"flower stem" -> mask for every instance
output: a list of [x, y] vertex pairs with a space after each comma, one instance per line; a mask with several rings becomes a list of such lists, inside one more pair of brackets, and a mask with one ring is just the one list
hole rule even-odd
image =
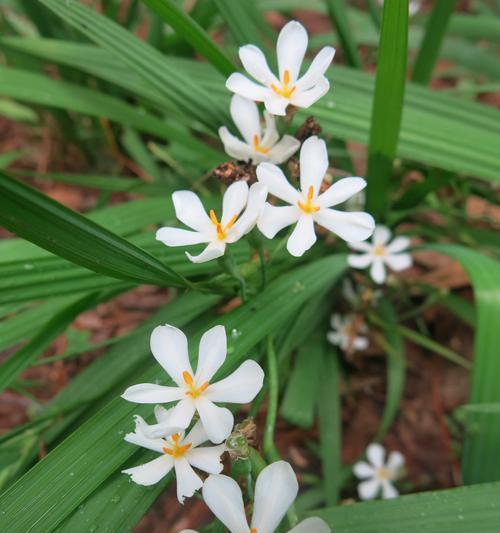
[[278, 404], [278, 392], [279, 392], [277, 359], [272, 338], [270, 335], [267, 342], [268, 383], [269, 391], [268, 402], [263, 444], [264, 455], [270, 462], [277, 461], [280, 457], [274, 442], [274, 436]]
[[219, 259], [219, 263], [223, 270], [224, 270], [238, 282], [240, 289], [240, 295], [243, 302], [247, 301], [247, 294], [246, 281], [239, 268], [229, 248], [226, 248], [226, 253]]

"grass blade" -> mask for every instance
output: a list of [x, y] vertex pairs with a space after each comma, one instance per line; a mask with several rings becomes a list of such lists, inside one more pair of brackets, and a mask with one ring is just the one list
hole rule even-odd
[[384, 4], [381, 31], [379, 53], [371, 122], [367, 176], [367, 211], [371, 213], [379, 223], [383, 221], [388, 203], [389, 182], [392, 172], [393, 161], [396, 154], [402, 115], [405, 86], [408, 37], [408, 4], [399, 0], [385, 0]]
[[[497, 354], [500, 343], [500, 329], [499, 325], [500, 307], [500, 262], [459, 245], [427, 245], [426, 248], [448, 255], [461, 263], [470, 276], [474, 291], [476, 311], [476, 321], [474, 355], [474, 364], [469, 402], [471, 406], [500, 402], [500, 359]], [[474, 430], [466, 434], [462, 468], [465, 483], [475, 483], [500, 480], [500, 464], [498, 460], [498, 444], [500, 440], [500, 418], [497, 413], [472, 412], [468, 420]]]
[[193, 47], [196, 52], [202, 55], [211, 63], [225, 76], [228, 76], [237, 69], [225, 54], [212, 40], [207, 34], [205, 30], [172, 0], [141, 0], [151, 9], [165, 22], [171, 26], [175, 31]]
[[352, 67], [361, 68], [361, 61], [354, 38], [353, 33], [349, 25], [347, 9], [346, 4], [344, 0], [326, 0], [329, 15], [333, 25], [337, 31], [344, 55], [347, 63]]
[[435, 2], [431, 13], [428, 19], [424, 36], [417, 55], [414, 66], [412, 80], [418, 84], [426, 85], [430, 82], [435, 64], [439, 56], [440, 50], [450, 19], [455, 7], [457, 0], [442, 0]]
[[20, 236], [70, 261], [96, 272], [120, 279], [165, 286], [170, 284], [180, 286], [186, 286], [186, 280], [152, 256], [125, 240], [86, 218], [18, 181], [12, 179], [0, 172], [0, 221], [6, 228]]

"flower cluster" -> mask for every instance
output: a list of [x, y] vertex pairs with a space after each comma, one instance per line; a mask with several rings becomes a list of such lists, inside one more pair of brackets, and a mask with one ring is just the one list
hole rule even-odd
[[[219, 129], [219, 136], [228, 155], [255, 167], [256, 182], [250, 186], [244, 181], [235, 181], [224, 192], [221, 209], [206, 210], [197, 194], [187, 190], [174, 192], [172, 198], [177, 219], [188, 228], [164, 227], [157, 230], [156, 239], [168, 246], [206, 245], [198, 255], [185, 254], [193, 263], [201, 263], [223, 257], [228, 247], [256, 228], [270, 240], [286, 227], [292, 227], [285, 246], [292, 256], [300, 257], [317, 242], [316, 225], [338, 236], [361, 255], [349, 254], [348, 262], [354, 269], [371, 266], [370, 275], [377, 284], [385, 281], [385, 266], [398, 271], [411, 265], [411, 256], [405, 252], [409, 245], [407, 237], [397, 237], [390, 243], [390, 231], [381, 225], [376, 227], [373, 217], [362, 210], [339, 210], [338, 206], [352, 200], [359, 200], [367, 183], [360, 177], [348, 177], [331, 182], [326, 142], [315, 135], [309, 136], [303, 143], [289, 134], [280, 135], [276, 116], [293, 114], [293, 108], [307, 108], [328, 92], [330, 84], [325, 74], [334, 57], [335, 49], [326, 46], [315, 57], [306, 71], [300, 74], [308, 43], [307, 32], [299, 22], [291, 21], [281, 30], [277, 44], [278, 74], [271, 71], [261, 50], [251, 44], [241, 47], [238, 53], [244, 68], [254, 81], [239, 73], [231, 74], [225, 85], [233, 94], [230, 105], [230, 113], [241, 139], [224, 126]], [[126, 400], [140, 404], [154, 404], [154, 423], [150, 424], [139, 415], [135, 415], [135, 430], [124, 437], [126, 441], [159, 454], [152, 461], [122, 471], [136, 483], [147, 486], [157, 483], [171, 471], [175, 472], [178, 499], [181, 504], [201, 488], [205, 502], [219, 520], [233, 533], [273, 533], [298, 493], [297, 479], [290, 465], [282, 460], [272, 463], [261, 471], [256, 481], [252, 519], [248, 525], [241, 489], [233, 479], [223, 474], [222, 454], [228, 450], [236, 457], [249, 457], [249, 441], [239, 450], [243, 433], [240, 427], [229, 440], [235, 426], [233, 412], [221, 404], [244, 404], [252, 401], [263, 387], [264, 372], [257, 362], [248, 359], [224, 379], [215, 379], [227, 356], [227, 338], [224, 326], [214, 326], [200, 337], [196, 371], [189, 358], [188, 341], [183, 332], [171, 325], [162, 325], [153, 330], [150, 343], [152, 354], [171, 379], [173, 384], [144, 383], [131, 386], [121, 396]], [[380, 446], [372, 444], [366, 453], [372, 464], [356, 463], [354, 473], [365, 480], [358, 486], [361, 499], [373, 498], [381, 487], [385, 498], [398, 494], [392, 485], [403, 456], [392, 453], [386, 466]], [[328, 340], [346, 351], [361, 350], [369, 346], [361, 310], [376, 301], [376, 291], [370, 290], [370, 298], [351, 289], [348, 297], [358, 313], [343, 317], [333, 314]], [[329, 533], [329, 527], [320, 518], [309, 518], [292, 529], [294, 533]], [[299, 149], [299, 184], [289, 180], [279, 166], [289, 160]], [[264, 128], [261, 123], [258, 102], [264, 102]], [[364, 242], [373, 234], [373, 244]], [[172, 404], [168, 410], [160, 404]]]
[[[333, 59], [335, 51], [332, 47], [324, 47], [314, 59], [306, 72], [299, 76], [308, 43], [307, 32], [299, 22], [291, 21], [280, 32], [277, 44], [279, 75], [275, 76], [270, 70], [262, 51], [252, 45], [241, 46], [239, 53], [244, 68], [261, 86], [239, 73], [231, 74], [225, 86], [234, 93], [230, 107], [231, 115], [243, 139], [239, 139], [224, 126], [218, 130], [227, 154], [240, 160], [257, 164], [256, 173], [258, 181], [249, 188], [246, 183], [237, 182], [228, 187], [224, 195], [220, 218], [213, 208], [207, 213], [197, 195], [189, 191], [176, 191], [172, 197], [177, 219], [192, 230], [169, 227], [159, 228], [156, 238], [168, 246], [184, 246], [206, 243], [206, 248], [197, 256], [186, 254], [192, 262], [203, 262], [222, 257], [228, 245], [239, 240], [256, 226], [269, 240], [287, 226], [294, 226], [286, 244], [290, 255], [301, 257], [317, 240], [315, 223], [350, 243], [358, 243], [371, 236], [375, 224], [370, 214], [362, 212], [345, 212], [332, 208], [347, 201], [365, 188], [366, 181], [359, 177], [343, 178], [330, 185], [326, 178], [329, 166], [327, 148], [324, 141], [315, 136], [310, 137], [300, 146], [300, 141], [290, 135], [279, 137], [275, 115], [285, 115], [288, 106], [308, 108], [329, 90], [329, 83], [325, 73]], [[286, 177], [278, 165], [288, 160], [300, 148], [300, 186], [298, 190]], [[266, 110], [264, 114], [265, 128], [263, 132], [256, 102], [264, 102]], [[277, 206], [266, 200], [268, 194], [287, 205]]]

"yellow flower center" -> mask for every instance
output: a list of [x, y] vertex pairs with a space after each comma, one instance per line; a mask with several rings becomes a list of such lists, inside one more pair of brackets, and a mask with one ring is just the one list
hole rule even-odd
[[316, 212], [320, 210], [320, 206], [315, 205], [312, 201], [314, 196], [314, 190], [313, 186], [310, 186], [308, 190], [307, 198], [306, 202], [304, 202], [298, 201], [297, 205], [303, 212], [307, 214], [311, 214]]
[[377, 471], [377, 477], [381, 480], [391, 480], [392, 478], [392, 471], [389, 469], [385, 467], [380, 467]]
[[219, 240], [224, 240], [227, 236], [227, 232], [234, 224], [237, 219], [238, 215], [234, 215], [224, 228], [218, 220], [213, 209], [211, 209], [209, 213], [210, 214], [210, 218], [212, 222], [216, 227], [217, 232], [217, 236]]
[[251, 528], [250, 533], [258, 533], [257, 529], [255, 528]]
[[185, 383], [187, 386], [188, 390], [186, 393], [186, 395], [194, 399], [201, 395], [206, 389], [209, 385], [209, 381], [204, 382], [201, 386], [197, 387], [194, 383], [193, 377], [188, 371], [184, 371], [182, 375]]
[[253, 137], [253, 147], [255, 152], [263, 154], [267, 154], [270, 150], [266, 148], [261, 145], [259, 137], [256, 133]]
[[283, 78], [281, 87], [277, 87], [275, 84], [271, 84], [272, 90], [277, 94], [285, 98], [290, 98], [295, 90], [296, 90], [296, 86], [290, 86], [290, 75], [289, 70], [285, 69], [283, 73]]
[[375, 245], [372, 252], [374, 256], [380, 257], [386, 255], [386, 250], [384, 245], [380, 244], [376, 245]]
[[180, 444], [180, 434], [175, 434], [171, 436], [172, 443], [172, 447], [163, 447], [162, 449], [164, 453], [171, 456], [176, 459], [183, 457], [186, 452], [191, 448], [191, 443], [186, 444], [181, 446]]

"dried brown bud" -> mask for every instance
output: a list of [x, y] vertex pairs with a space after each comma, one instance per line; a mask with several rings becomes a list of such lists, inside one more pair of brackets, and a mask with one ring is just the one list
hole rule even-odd
[[291, 157], [288, 162], [287, 165], [288, 170], [291, 178], [294, 179], [298, 180], [300, 176], [300, 162], [298, 158], [296, 157]]
[[249, 185], [257, 182], [256, 167], [252, 163], [242, 162], [225, 162], [214, 169], [213, 174], [217, 179], [221, 180], [224, 184], [228, 186], [237, 181], [246, 181]]
[[319, 135], [322, 131], [322, 129], [320, 125], [317, 121], [314, 116], [309, 116], [304, 122], [298, 129], [295, 136], [302, 142], [308, 138], [315, 135]]

